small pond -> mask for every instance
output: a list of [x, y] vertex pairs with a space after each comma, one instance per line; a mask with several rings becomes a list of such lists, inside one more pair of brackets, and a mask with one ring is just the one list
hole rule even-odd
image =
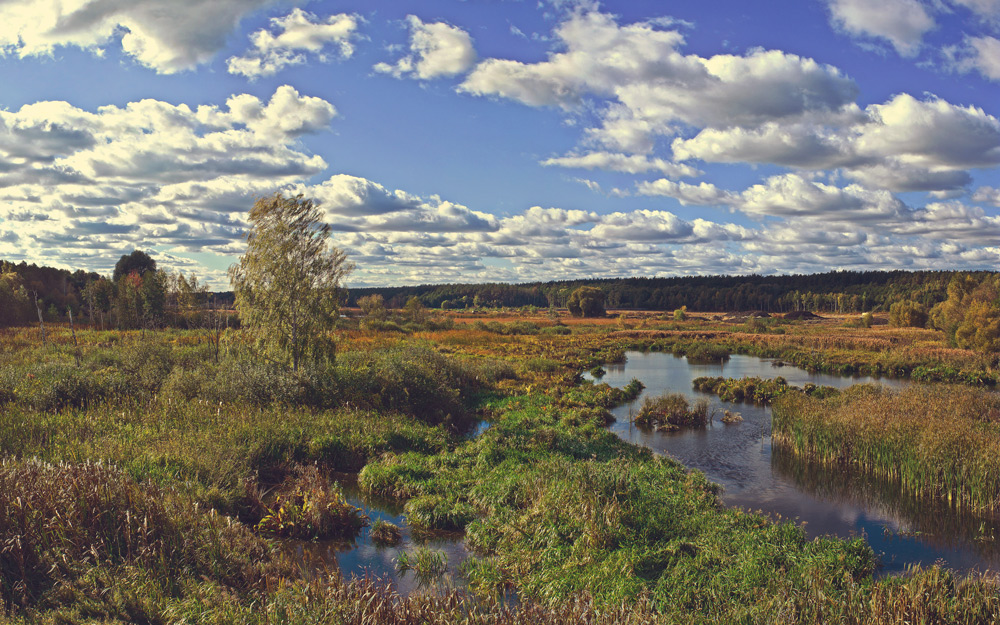
[[[904, 496], [895, 485], [837, 470], [809, 465], [771, 448], [771, 410], [750, 404], [732, 404], [693, 390], [692, 381], [701, 376], [784, 378], [792, 385], [815, 384], [841, 388], [860, 383], [876, 383], [897, 387], [909, 383], [904, 381], [810, 373], [799, 368], [756, 357], [735, 355], [722, 364], [695, 364], [667, 353], [627, 352], [627, 363], [605, 365], [606, 375], [600, 380], [618, 388], [637, 377], [647, 388], [636, 401], [612, 410], [617, 420], [610, 429], [625, 440], [671, 456], [687, 466], [702, 471], [711, 480], [723, 486], [724, 503], [799, 522], [810, 536], [829, 534], [844, 537], [863, 535], [881, 559], [880, 574], [900, 572], [912, 564], [930, 565], [938, 562], [959, 571], [1000, 569], [1000, 550], [994, 537], [1000, 537], [1000, 522], [996, 519], [965, 516], [945, 504]], [[670, 433], [641, 429], [630, 424], [629, 414], [638, 410], [645, 396], [679, 391], [690, 399], [709, 398], [717, 417], [709, 427]], [[718, 420], [725, 408], [743, 414], [744, 422], [727, 426]]]
[[[464, 587], [464, 581], [459, 573], [461, 565], [468, 557], [461, 533], [416, 533], [405, 522], [402, 503], [373, 497], [360, 492], [356, 483], [356, 475], [339, 474], [332, 477], [340, 484], [349, 503], [362, 509], [372, 524], [379, 519], [395, 524], [402, 530], [402, 540], [397, 546], [383, 546], [375, 544], [370, 537], [370, 526], [363, 529], [354, 541], [329, 540], [313, 541], [283, 540], [284, 549], [307, 576], [338, 573], [345, 579], [366, 576], [391, 581], [398, 592], [405, 596], [418, 591], [434, 593]], [[395, 560], [403, 550], [411, 555], [421, 547], [444, 554], [447, 564], [447, 572], [428, 583], [420, 581], [412, 570], [402, 573], [396, 571]]]

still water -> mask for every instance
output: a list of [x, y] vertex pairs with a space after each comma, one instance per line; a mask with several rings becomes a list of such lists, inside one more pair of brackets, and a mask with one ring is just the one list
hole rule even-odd
[[[338, 474], [333, 478], [339, 482], [349, 503], [362, 509], [369, 518], [369, 523], [353, 541], [330, 540], [322, 541], [285, 541], [284, 549], [307, 576], [338, 574], [345, 578], [366, 576], [391, 581], [398, 592], [404, 596], [419, 591], [423, 593], [443, 592], [464, 586], [464, 581], [459, 573], [461, 565], [468, 557], [461, 533], [416, 533], [406, 524], [401, 503], [362, 494], [356, 485], [356, 475]], [[403, 550], [412, 554], [420, 547], [443, 553], [447, 560], [447, 573], [427, 583], [421, 582], [412, 571], [400, 573], [396, 570], [395, 560]], [[375, 544], [370, 537], [370, 525], [379, 519], [395, 524], [402, 530], [402, 540], [397, 546], [383, 546]]]
[[[880, 574], [900, 572], [912, 564], [928, 565], [938, 562], [960, 571], [1000, 569], [1000, 522], [993, 518], [978, 518], [961, 514], [947, 505], [902, 495], [897, 485], [801, 462], [771, 447], [771, 421], [769, 408], [745, 404], [732, 404], [693, 390], [692, 381], [701, 376], [784, 378], [792, 385], [815, 384], [841, 388], [862, 382], [898, 387], [907, 383], [896, 380], [816, 374], [791, 366], [777, 366], [770, 360], [736, 354], [723, 364], [696, 364], [670, 354], [627, 352], [627, 363], [606, 365], [602, 381], [620, 388], [636, 377], [647, 387], [637, 401], [612, 410], [617, 420], [610, 429], [625, 440], [671, 456], [688, 467], [702, 471], [712, 481], [724, 486], [723, 502], [803, 524], [809, 536], [830, 534], [842, 537], [864, 536], [881, 559]], [[679, 391], [690, 399], [709, 398], [716, 415], [710, 427], [670, 433], [640, 429], [630, 424], [629, 413], [637, 411], [645, 396]], [[743, 414], [744, 422], [727, 426], [718, 420], [725, 409]]]

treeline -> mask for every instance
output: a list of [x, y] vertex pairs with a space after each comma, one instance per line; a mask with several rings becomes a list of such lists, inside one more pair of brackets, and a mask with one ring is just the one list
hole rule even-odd
[[137, 249], [131, 254], [122, 256], [110, 278], [94, 272], [74, 271], [30, 264], [0, 261], [0, 327], [38, 323], [40, 318], [45, 322], [64, 322], [72, 318], [78, 323], [85, 321], [98, 328], [149, 329], [166, 326], [195, 327], [215, 326], [221, 323], [230, 323], [229, 319], [221, 319], [221, 310], [231, 303], [231, 297], [218, 297], [193, 275], [187, 276], [180, 272], [170, 273], [157, 269], [155, 260]]
[[[414, 295], [425, 305], [433, 308], [458, 309], [488, 307], [565, 307], [573, 291], [582, 286], [598, 287], [603, 291], [607, 308], [646, 310], [674, 310], [684, 306], [693, 311], [736, 311], [757, 310], [780, 313], [801, 310], [824, 312], [855, 313], [870, 311], [887, 311], [893, 303], [902, 300], [911, 300], [929, 307], [947, 298], [947, 287], [955, 271], [836, 271], [821, 274], [766, 276], [700, 276], [661, 278], [625, 278], [509, 284], [456, 284], [350, 289], [348, 304], [354, 306], [359, 298], [375, 294], [382, 295], [387, 306], [399, 309]], [[974, 272], [974, 276], [984, 277], [991, 272]]]

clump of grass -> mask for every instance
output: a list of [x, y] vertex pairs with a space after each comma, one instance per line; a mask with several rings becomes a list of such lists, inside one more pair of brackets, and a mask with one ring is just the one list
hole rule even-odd
[[238, 523], [185, 501], [172, 491], [137, 483], [119, 469], [97, 462], [51, 464], [37, 460], [19, 461], [5, 460], [0, 465], [0, 603], [8, 609], [24, 610], [59, 599], [55, 597], [66, 584], [87, 586], [94, 567], [134, 566], [144, 570], [150, 592], [168, 592], [188, 580], [203, 578], [231, 587], [235, 591], [263, 590], [266, 576], [284, 571], [275, 562], [271, 548]]
[[314, 466], [298, 467], [279, 490], [274, 500], [256, 527], [263, 535], [305, 539], [330, 538], [352, 539], [367, 523], [367, 518], [360, 509], [347, 502], [338, 484], [332, 483]]
[[448, 560], [445, 552], [432, 550], [425, 547], [420, 547], [412, 554], [402, 550], [394, 560], [396, 570], [402, 575], [412, 570], [420, 584], [428, 584], [446, 573]]
[[733, 412], [729, 410], [725, 410], [722, 418], [721, 419], [722, 423], [727, 424], [734, 424], [743, 422], [743, 418], [741, 414], [737, 412]]
[[682, 350], [688, 361], [692, 363], [714, 363], [723, 362], [729, 359], [730, 353], [727, 347], [715, 343], [701, 342], [696, 342]]
[[772, 379], [753, 377], [735, 378], [713, 377], [697, 377], [693, 382], [694, 389], [703, 392], [717, 395], [724, 401], [737, 403], [742, 402], [764, 405], [770, 404], [779, 397], [791, 392], [799, 392], [811, 396], [820, 398], [833, 396], [839, 393], [837, 389], [827, 386], [818, 386], [809, 382], [802, 387], [789, 385], [784, 377], [779, 376]]
[[683, 427], [704, 427], [708, 422], [709, 404], [707, 400], [700, 399], [692, 406], [682, 394], [676, 393], [667, 393], [658, 397], [646, 397], [634, 421], [637, 425], [670, 431], [679, 429]]
[[394, 546], [399, 544], [402, 539], [401, 529], [397, 525], [379, 518], [371, 525], [370, 534], [372, 541], [378, 545], [385, 546]]
[[605, 369], [601, 365], [597, 365], [590, 370], [591, 375], [596, 379], [602, 378], [606, 373]]
[[464, 529], [477, 516], [474, 508], [466, 502], [457, 498], [434, 494], [430, 494], [411, 498], [405, 505], [406, 520], [409, 525], [423, 529], [452, 531]]

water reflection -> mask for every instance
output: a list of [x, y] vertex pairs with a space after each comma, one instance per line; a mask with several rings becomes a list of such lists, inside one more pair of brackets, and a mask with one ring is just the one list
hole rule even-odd
[[[960, 571], [1000, 569], [1000, 550], [993, 536], [1000, 536], [1000, 522], [996, 519], [971, 516], [938, 501], [905, 496], [895, 484], [883, 483], [839, 470], [807, 465], [790, 456], [772, 450], [770, 409], [761, 406], [729, 403], [693, 390], [692, 381], [701, 376], [785, 378], [789, 384], [801, 386], [807, 383], [843, 388], [858, 383], [877, 383], [897, 387], [907, 384], [903, 381], [813, 373], [791, 366], [774, 367], [772, 360], [736, 355], [724, 363], [696, 364], [670, 354], [629, 352], [627, 363], [606, 365], [602, 381], [618, 387], [637, 377], [647, 388], [636, 401], [611, 411], [618, 420], [610, 429], [623, 439], [673, 457], [724, 487], [723, 499], [726, 504], [761, 511], [774, 517], [799, 520], [809, 535], [865, 536], [875, 551], [881, 555], [883, 573], [900, 571], [910, 564], [929, 565], [940, 561]], [[718, 420], [726, 409], [741, 412], [744, 422], [727, 426], [716, 420], [707, 428], [670, 433], [638, 429], [629, 422], [629, 413], [637, 410], [645, 396], [677, 391], [692, 399], [707, 397]]]
[[[443, 593], [453, 589], [466, 587], [460, 572], [461, 565], [469, 557], [461, 533], [425, 533], [415, 531], [406, 524], [402, 506], [399, 502], [366, 495], [358, 489], [355, 475], [339, 474], [332, 477], [341, 484], [348, 502], [363, 509], [371, 524], [380, 519], [398, 525], [402, 531], [402, 540], [397, 546], [385, 546], [374, 543], [370, 535], [370, 526], [363, 529], [354, 541], [329, 540], [313, 541], [282, 541], [284, 549], [306, 578], [338, 574], [345, 578], [367, 576], [391, 581], [399, 593], [405, 596], [416, 592], [427, 593]], [[412, 571], [404, 573], [397, 572], [394, 561], [401, 551], [412, 552], [421, 547], [444, 553], [447, 560], [447, 572], [429, 583], [422, 583]]]

